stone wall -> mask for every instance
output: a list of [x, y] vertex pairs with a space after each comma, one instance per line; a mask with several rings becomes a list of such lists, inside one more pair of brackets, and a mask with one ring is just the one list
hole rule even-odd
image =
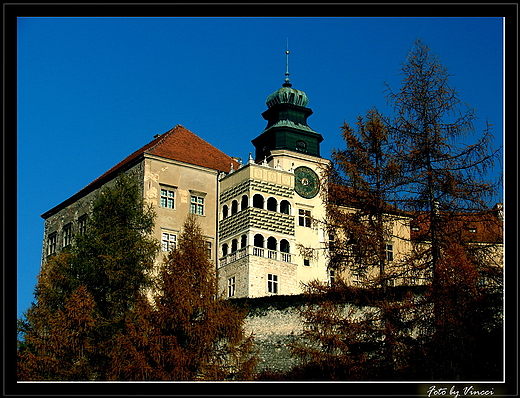
[[260, 361], [257, 368], [258, 373], [265, 370], [278, 371], [287, 371], [299, 363], [296, 358], [291, 357], [290, 346], [298, 337], [301, 332], [301, 326], [298, 315], [295, 308], [291, 307], [282, 310], [272, 310], [262, 315], [254, 316], [248, 316], [246, 319], [245, 329], [247, 334], [253, 333], [255, 338], [255, 345], [259, 351]]
[[[42, 248], [42, 265], [46, 260], [48, 255], [49, 235], [56, 234], [56, 253], [64, 249], [66, 245], [64, 241], [64, 231], [66, 227], [70, 227], [73, 236], [79, 232], [79, 222], [82, 217], [90, 214], [94, 203], [103, 187], [113, 185], [115, 180], [115, 176], [101, 186], [97, 188], [88, 189], [88, 186], [84, 188], [84, 194], [67, 204], [67, 200], [58, 205], [54, 208], [42, 215], [44, 219], [44, 232]], [[124, 172], [127, 174], [137, 176], [138, 181], [140, 181], [139, 190], [143, 189], [142, 179], [144, 172], [143, 165], [141, 161]], [[76, 195], [73, 195], [69, 200], [71, 200]]]
[[291, 354], [290, 345], [298, 340], [302, 330], [298, 309], [305, 303], [302, 295], [290, 295], [288, 296], [277, 296], [241, 299], [232, 300], [240, 307], [244, 306], [249, 310], [245, 322], [246, 335], [253, 333], [255, 345], [259, 352], [260, 361], [257, 367], [257, 372], [268, 371], [288, 371], [300, 363]]

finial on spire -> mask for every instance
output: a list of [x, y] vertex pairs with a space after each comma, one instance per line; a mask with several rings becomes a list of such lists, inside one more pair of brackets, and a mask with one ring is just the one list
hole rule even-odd
[[286, 75], [285, 81], [283, 85], [285, 87], [290, 87], [293, 85], [290, 83], [289, 74], [290, 76], [289, 69], [289, 53], [290, 53], [288, 45], [288, 39], [287, 37], [286, 52], [286, 68], [285, 77]]

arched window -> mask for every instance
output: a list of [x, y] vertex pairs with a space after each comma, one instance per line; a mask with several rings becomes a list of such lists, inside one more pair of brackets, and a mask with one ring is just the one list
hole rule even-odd
[[254, 237], [254, 245], [255, 247], [259, 247], [263, 248], [264, 246], [264, 237], [262, 235], [258, 234], [257, 233]]
[[273, 197], [269, 197], [267, 201], [267, 210], [273, 211], [277, 211], [277, 200]]
[[259, 194], [255, 194], [253, 197], [253, 207], [263, 209], [264, 207], [264, 200], [263, 196]]
[[307, 148], [307, 143], [305, 141], [299, 140], [296, 143], [296, 148], [299, 150], [305, 151]]
[[245, 234], [241, 236], [241, 248], [245, 248], [247, 245], [247, 234], [246, 236]]
[[233, 239], [232, 242], [231, 247], [231, 251], [232, 253], [236, 251], [237, 251], [238, 247], [238, 241], [237, 239]]
[[277, 249], [277, 242], [276, 238], [272, 237], [269, 237], [267, 240], [267, 248], [270, 250], [276, 251]]
[[247, 195], [243, 195], [241, 199], [241, 210], [245, 210], [248, 207], [249, 203], [249, 199]]
[[228, 206], [226, 205], [224, 205], [222, 210], [223, 218], [224, 219], [228, 217]]
[[290, 253], [290, 246], [289, 242], [285, 239], [282, 239], [280, 242], [280, 251], [284, 253]]
[[237, 200], [233, 200], [232, 202], [231, 209], [231, 215], [236, 214], [238, 211], [238, 204]]
[[286, 200], [282, 200], [280, 203], [280, 213], [286, 214], [289, 215], [290, 213], [290, 206], [291, 208], [290, 202]]
[[222, 253], [223, 257], [227, 255], [228, 253], [228, 244], [223, 244], [222, 247]]

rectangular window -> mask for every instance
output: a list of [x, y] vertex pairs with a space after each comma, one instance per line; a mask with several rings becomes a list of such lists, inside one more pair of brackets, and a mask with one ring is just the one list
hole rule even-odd
[[208, 241], [206, 241], [206, 245], [207, 255], [210, 260], [212, 256], [212, 249], [211, 251], [212, 245], [212, 243]]
[[228, 297], [233, 297], [235, 294], [235, 282], [236, 284], [235, 276], [234, 276], [228, 279]]
[[50, 235], [49, 235], [47, 243], [47, 255], [51, 255], [56, 254], [57, 234], [56, 232], [55, 232]]
[[299, 209], [299, 226], [310, 227], [311, 227], [311, 212], [312, 211], [308, 210]]
[[366, 269], [363, 268], [359, 268], [353, 271], [354, 280], [353, 278], [353, 280], [355, 285], [359, 285], [357, 286], [364, 284], [365, 281], [366, 283], [367, 278], [367, 274]]
[[278, 293], [278, 276], [273, 274], [268, 274], [268, 279], [267, 277], [268, 283], [268, 292], [270, 293], [274, 293], [274, 294]]
[[331, 269], [328, 270], [329, 274], [329, 284], [332, 285], [334, 284], [335, 280], [335, 270]]
[[176, 248], [176, 235], [171, 233], [163, 232], [161, 241], [162, 251], [168, 251], [172, 250]]
[[388, 261], [392, 261], [394, 260], [393, 245], [391, 244], [387, 244], [386, 247], [386, 256]]
[[78, 218], [78, 234], [82, 234], [81, 235], [85, 234], [87, 225], [87, 217], [86, 215], [82, 215], [82, 216]]
[[328, 249], [332, 251], [335, 250], [335, 234], [333, 233], [329, 233], [329, 244]]
[[310, 259], [304, 259], [303, 265], [306, 266], [310, 266]]
[[71, 245], [72, 241], [72, 224], [70, 223], [63, 227], [63, 247], [67, 247], [67, 246]]
[[199, 196], [191, 196], [190, 211], [191, 213], [199, 215], [204, 215], [204, 198]]
[[174, 209], [174, 202], [175, 192], [172, 190], [161, 188], [160, 205], [162, 207], [167, 208]]

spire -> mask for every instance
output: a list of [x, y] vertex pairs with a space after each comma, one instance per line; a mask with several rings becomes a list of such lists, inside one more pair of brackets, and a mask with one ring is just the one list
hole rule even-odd
[[289, 54], [290, 52], [288, 46], [288, 39], [287, 37], [286, 52], [286, 69], [285, 76], [286, 76], [284, 84], [281, 86], [286, 87], [292, 87], [292, 84], [290, 83], [289, 74], [290, 76], [289, 69]]
[[313, 112], [307, 105], [309, 100], [305, 92], [293, 88], [289, 78], [289, 49], [287, 38], [285, 83], [266, 99], [267, 110], [262, 113], [262, 117], [267, 121], [267, 125], [261, 134], [252, 141], [256, 149], [255, 162], [260, 163], [264, 160], [269, 159], [274, 150], [283, 150], [304, 153], [311, 156], [320, 157], [320, 143], [324, 140], [321, 135], [308, 126], [307, 119]]

